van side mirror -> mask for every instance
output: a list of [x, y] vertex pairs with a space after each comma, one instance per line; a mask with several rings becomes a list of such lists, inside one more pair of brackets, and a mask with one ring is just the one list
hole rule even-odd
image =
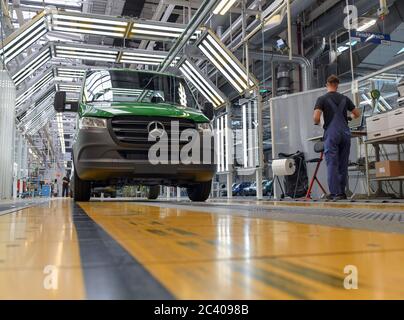
[[78, 102], [76, 101], [66, 101], [66, 92], [62, 91], [58, 91], [55, 95], [54, 100], [54, 108], [56, 112], [77, 112], [78, 110]]
[[62, 91], [59, 91], [55, 93], [54, 102], [54, 108], [56, 112], [63, 112], [65, 107], [66, 101], [66, 92]]
[[212, 103], [210, 103], [206, 102], [202, 111], [203, 113], [210, 121], [213, 120], [214, 116], [214, 108]]

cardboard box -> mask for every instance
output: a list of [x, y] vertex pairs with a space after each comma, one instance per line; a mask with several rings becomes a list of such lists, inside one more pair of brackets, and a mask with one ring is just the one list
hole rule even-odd
[[404, 161], [389, 160], [387, 161], [376, 162], [376, 177], [391, 177], [404, 176]]

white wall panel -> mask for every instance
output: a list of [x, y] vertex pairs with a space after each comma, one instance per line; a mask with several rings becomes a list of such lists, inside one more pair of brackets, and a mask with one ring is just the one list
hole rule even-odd
[[15, 123], [15, 105], [16, 93], [14, 84], [6, 70], [0, 70], [0, 199], [11, 198], [12, 190], [12, 184], [14, 152], [13, 148]]

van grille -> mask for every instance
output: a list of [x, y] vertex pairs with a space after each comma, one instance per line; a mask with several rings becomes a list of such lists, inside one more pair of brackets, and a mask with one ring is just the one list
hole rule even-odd
[[130, 144], [142, 145], [146, 147], [156, 143], [153, 141], [148, 141], [148, 127], [150, 123], [156, 121], [163, 125], [170, 142], [171, 134], [171, 126], [172, 122], [178, 122], [179, 134], [186, 129], [195, 129], [196, 127], [195, 123], [191, 120], [185, 119], [172, 118], [140, 117], [125, 116], [123, 117], [114, 117], [111, 121], [111, 129], [116, 139], [121, 143]]

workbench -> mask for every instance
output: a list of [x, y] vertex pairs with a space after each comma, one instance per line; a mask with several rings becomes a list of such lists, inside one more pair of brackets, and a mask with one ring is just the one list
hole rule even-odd
[[376, 181], [378, 186], [376, 193], [376, 196], [383, 195], [381, 183], [384, 181], [400, 181], [400, 197], [403, 198], [403, 186], [404, 176], [390, 177], [379, 177], [371, 176], [370, 172], [369, 163], [368, 146], [371, 145], [375, 148], [375, 161], [378, 162], [380, 161], [380, 145], [396, 145], [397, 147], [398, 160], [400, 161], [402, 157], [400, 145], [404, 144], [404, 132], [398, 134], [390, 136], [382, 137], [365, 141], [365, 162], [367, 185], [367, 193], [369, 198], [371, 195], [371, 189], [370, 185], [371, 181]]

